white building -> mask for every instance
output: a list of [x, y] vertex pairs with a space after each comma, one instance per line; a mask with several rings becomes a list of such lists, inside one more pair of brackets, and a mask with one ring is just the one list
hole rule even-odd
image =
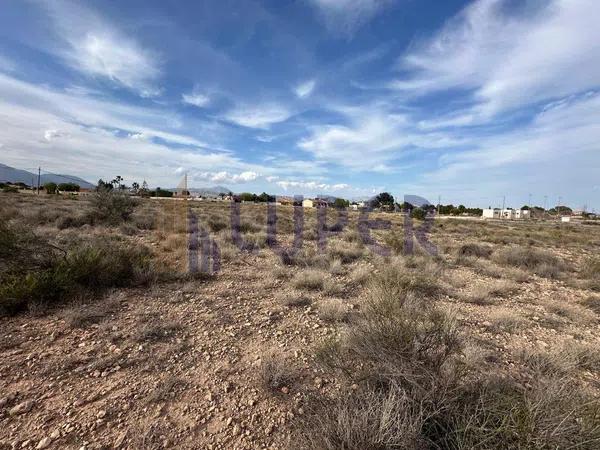
[[360, 201], [362, 202], [353, 203], [350, 205], [350, 209], [354, 210], [358, 210], [363, 208], [365, 207], [365, 203], [364, 201]]
[[498, 208], [486, 208], [488, 209], [483, 209], [482, 216], [482, 218], [487, 219], [497, 219], [501, 218], [501, 210]]
[[527, 210], [522, 209], [518, 210], [514, 210], [514, 218], [517, 219], [527, 219], [531, 218], [531, 210]]
[[505, 209], [503, 210], [499, 208], [489, 208], [487, 209], [483, 209], [482, 216], [483, 219], [505, 219], [509, 220], [518, 219], [527, 219], [531, 218], [531, 210], [523, 210]]

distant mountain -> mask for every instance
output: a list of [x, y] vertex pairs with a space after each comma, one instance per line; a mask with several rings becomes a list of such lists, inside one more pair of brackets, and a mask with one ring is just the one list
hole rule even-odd
[[[37, 175], [28, 171], [17, 169], [0, 163], [0, 182], [5, 182], [16, 183], [21, 182], [31, 186], [33, 180], [34, 185], [37, 185]], [[71, 182], [77, 184], [83, 188], [91, 189], [95, 187], [95, 185], [75, 176], [63, 174], [42, 174], [40, 178], [40, 185], [51, 182], [58, 184]]]

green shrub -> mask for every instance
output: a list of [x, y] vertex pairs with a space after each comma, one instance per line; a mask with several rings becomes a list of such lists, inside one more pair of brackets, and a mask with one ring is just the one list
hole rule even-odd
[[420, 208], [415, 208], [411, 211], [410, 216], [411, 218], [419, 220], [425, 220], [427, 213], [424, 209]]
[[129, 219], [138, 203], [137, 200], [123, 193], [105, 189], [99, 189], [91, 198], [91, 203], [92, 209], [89, 214], [89, 218], [92, 223], [98, 222], [113, 225], [117, 225]]
[[13, 315], [35, 304], [50, 305], [68, 299], [75, 294], [82, 291], [98, 291], [107, 288], [125, 286], [148, 281], [152, 274], [149, 251], [144, 247], [135, 247], [122, 242], [100, 241], [78, 245], [64, 253], [36, 236], [25, 232], [16, 235], [9, 227], [0, 227], [0, 304], [0, 315]]

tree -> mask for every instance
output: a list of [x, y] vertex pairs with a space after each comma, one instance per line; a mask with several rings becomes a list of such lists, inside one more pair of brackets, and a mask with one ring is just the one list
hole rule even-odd
[[401, 210], [405, 212], [411, 211], [414, 207], [412, 204], [406, 201], [403, 202], [403, 203], [399, 205]]
[[150, 196], [150, 192], [146, 180], [143, 180], [143, 182], [140, 190], [139, 191], [139, 195], [143, 197], [147, 197]]
[[159, 187], [157, 187], [156, 190], [151, 192], [151, 195], [154, 197], [171, 197], [173, 196], [173, 192], [172, 191], [164, 190]]
[[275, 197], [264, 192], [258, 196], [258, 201], [263, 202], [275, 202]]
[[56, 194], [57, 192], [57, 188], [58, 188], [57, 184], [52, 182], [48, 182], [43, 185], [44, 189], [46, 190], [47, 194]]
[[240, 200], [246, 202], [256, 202], [258, 198], [256, 195], [256, 194], [245, 192], [244, 192], [239, 195]]
[[122, 185], [121, 183], [123, 180], [123, 178], [119, 175], [117, 175], [111, 182], [114, 188], [118, 188], [120, 189]]
[[349, 207], [350, 203], [349, 201], [342, 198], [336, 198], [333, 205], [334, 205], [335, 208], [341, 209]]
[[427, 214], [425, 210], [421, 208], [417, 207], [418, 208], [415, 208], [411, 211], [410, 216], [412, 218], [420, 220], [424, 220], [426, 218], [426, 214]]
[[133, 182], [132, 185], [132, 190], [135, 195], [139, 194], [140, 187], [139, 183], [135, 182]]
[[384, 192], [379, 194], [375, 197], [375, 198], [373, 202], [373, 206], [381, 208], [393, 208], [394, 204], [394, 197], [390, 194], [388, 192]]
[[79, 192], [80, 188], [81, 187], [77, 184], [69, 182], [70, 183], [61, 183], [57, 186], [59, 191], [68, 192]]
[[108, 182], [106, 182], [102, 179], [99, 179], [96, 189], [96, 191], [107, 190], [112, 190], [113, 188], [113, 184]]

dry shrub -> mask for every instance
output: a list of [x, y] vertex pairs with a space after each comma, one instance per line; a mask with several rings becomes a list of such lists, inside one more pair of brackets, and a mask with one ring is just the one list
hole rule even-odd
[[317, 306], [318, 310], [318, 314], [321, 319], [328, 322], [341, 322], [346, 320], [348, 316], [348, 308], [342, 300], [338, 299], [327, 299], [319, 302]]
[[582, 264], [580, 272], [580, 277], [587, 279], [586, 287], [593, 290], [600, 291], [600, 257], [595, 256], [586, 258]]
[[462, 298], [464, 301], [480, 305], [488, 305], [497, 303], [499, 297], [506, 297], [516, 291], [518, 287], [514, 282], [502, 280], [504, 281], [494, 281], [483, 284], [479, 284], [474, 287], [471, 292]]
[[484, 245], [473, 243], [468, 243], [460, 246], [457, 251], [457, 254], [459, 257], [466, 256], [482, 258], [489, 258], [493, 251], [492, 247], [488, 245]]
[[589, 324], [597, 320], [595, 314], [576, 304], [565, 301], [552, 301], [544, 304], [546, 310], [575, 323]]
[[600, 296], [597, 296], [591, 295], [580, 301], [579, 303], [589, 309], [593, 311], [597, 314], [600, 314]]
[[310, 305], [311, 299], [299, 292], [294, 291], [290, 292], [281, 292], [276, 295], [276, 301], [280, 304], [289, 307], [298, 307]]
[[541, 373], [547, 375], [555, 375], [563, 377], [570, 376], [577, 376], [576, 370], [587, 370], [592, 372], [596, 372], [600, 371], [600, 350], [595, 346], [588, 344], [571, 342], [549, 351], [541, 351], [537, 349], [524, 349], [517, 353], [517, 357], [522, 361], [525, 366], [535, 373]]
[[274, 392], [279, 390], [284, 387], [290, 387], [297, 377], [297, 371], [294, 365], [286, 358], [281, 353], [271, 352], [266, 354], [261, 358], [260, 371], [260, 377], [262, 385], [266, 390]]
[[511, 266], [527, 270], [541, 276], [552, 278], [556, 278], [567, 269], [566, 264], [560, 259], [551, 253], [529, 247], [522, 247], [512, 246], [500, 250], [494, 253], [493, 257], [495, 261], [503, 265]]
[[518, 282], [524, 282], [528, 281], [529, 277], [528, 273], [519, 268], [503, 267], [499, 266], [493, 262], [488, 260], [475, 257], [463, 256], [457, 258], [456, 262], [461, 265], [469, 267], [479, 274], [493, 278], [501, 279], [506, 278]]
[[66, 323], [70, 328], [85, 328], [93, 324], [97, 324], [107, 320], [114, 311], [116, 311], [119, 306], [119, 302], [114, 299], [101, 299], [101, 300], [70, 306], [63, 311], [63, 316]]
[[344, 264], [350, 263], [360, 258], [364, 255], [364, 250], [361, 248], [347, 243], [343, 241], [336, 240], [329, 243], [327, 250], [328, 255], [330, 260], [336, 259], [340, 260]]
[[524, 328], [528, 323], [527, 319], [522, 318], [517, 314], [508, 310], [500, 311], [493, 311], [488, 317], [490, 324], [488, 327], [491, 331], [498, 333], [502, 332], [511, 333], [515, 333]]
[[307, 412], [297, 420], [291, 442], [292, 448], [306, 450], [395, 450], [501, 448], [565, 448], [596, 449], [600, 441], [600, 404], [574, 380], [538, 373], [525, 383], [509, 375], [499, 379], [493, 372], [479, 372], [478, 367], [460, 363], [461, 346], [455, 321], [446, 313], [415, 292], [388, 289], [400, 275], [388, 275], [392, 280], [376, 278], [370, 286], [361, 313], [349, 324], [345, 333], [324, 343], [317, 355], [325, 369], [336, 372], [344, 385], [354, 384], [351, 392], [332, 391], [329, 396], [308, 399]]
[[167, 341], [173, 338], [177, 332], [181, 330], [182, 328], [181, 324], [175, 321], [167, 320], [154, 316], [147, 317], [144, 322], [136, 331], [135, 336], [135, 340], [140, 343], [157, 342], [162, 342]]
[[401, 262], [395, 261], [391, 261], [388, 265], [384, 266], [379, 273], [373, 275], [369, 289], [371, 296], [378, 295], [382, 298], [392, 297], [397, 298], [401, 298], [408, 292], [412, 292], [421, 296], [434, 297], [440, 295], [443, 291], [439, 279], [436, 275], [436, 268], [430, 268], [426, 271], [423, 266], [413, 267], [405, 267]]
[[350, 277], [353, 282], [359, 285], [363, 285], [367, 283], [370, 277], [372, 272], [371, 268], [365, 265], [360, 265], [355, 267], [351, 273]]
[[293, 286], [299, 289], [314, 290], [318, 290], [322, 289], [325, 281], [325, 276], [324, 272], [318, 270], [312, 269], [307, 269], [297, 273], [293, 279]]
[[335, 259], [331, 261], [329, 268], [329, 272], [333, 275], [340, 275], [344, 273], [345, 272], [344, 268], [340, 259]]

